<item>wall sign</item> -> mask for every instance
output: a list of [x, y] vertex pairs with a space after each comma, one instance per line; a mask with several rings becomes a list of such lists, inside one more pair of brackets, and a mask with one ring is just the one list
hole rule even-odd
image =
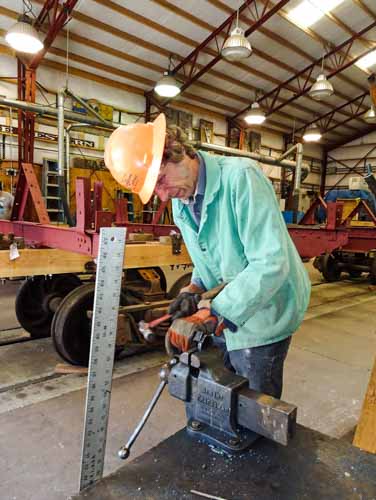
[[[40, 131], [35, 131], [34, 138], [38, 140], [58, 143], [58, 135]], [[87, 148], [95, 148], [95, 142], [90, 140], [75, 138], [70, 136], [70, 144], [73, 146], [77, 146]], [[0, 125], [0, 133], [7, 135], [18, 135], [18, 127], [12, 127], [5, 125]]]

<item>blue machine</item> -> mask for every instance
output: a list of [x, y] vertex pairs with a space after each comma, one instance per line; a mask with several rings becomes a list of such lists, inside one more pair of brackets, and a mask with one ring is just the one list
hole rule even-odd
[[[332, 190], [327, 193], [323, 199], [327, 202], [334, 202], [338, 199], [362, 199], [366, 201], [372, 211], [376, 214], [376, 197], [370, 192], [366, 190], [348, 190], [341, 189], [339, 190]], [[317, 219], [321, 224], [325, 219], [325, 213], [324, 208], [320, 207], [317, 214]]]

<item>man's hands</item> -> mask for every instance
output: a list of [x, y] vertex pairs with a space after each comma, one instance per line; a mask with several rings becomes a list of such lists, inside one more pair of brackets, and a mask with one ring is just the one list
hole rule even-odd
[[170, 355], [168, 347], [172, 345], [181, 352], [188, 351], [192, 346], [193, 337], [196, 332], [201, 332], [207, 335], [215, 334], [216, 336], [220, 336], [225, 328], [229, 328], [233, 332], [237, 331], [237, 326], [218, 315], [214, 310], [211, 310], [211, 299], [215, 297], [223, 288], [223, 284], [213, 289], [207, 291], [193, 283], [188, 286], [183, 288], [178, 296], [170, 305], [168, 312], [171, 314], [173, 322], [168, 331], [166, 337], [166, 348]]
[[198, 311], [198, 304], [201, 299], [201, 295], [204, 290], [196, 285], [192, 283], [186, 287], [182, 288], [179, 294], [175, 300], [171, 303], [168, 309], [168, 313], [171, 314], [173, 320], [183, 317], [190, 316]]
[[199, 310], [192, 315], [174, 320], [167, 333], [168, 339], [171, 344], [181, 352], [187, 352], [192, 346], [192, 342], [195, 332], [201, 332], [207, 335], [215, 333], [218, 324], [218, 320], [215, 316], [211, 314], [210, 309], [205, 308]]
[[202, 295], [185, 292], [179, 294], [177, 298], [171, 303], [168, 309], [168, 313], [172, 316], [172, 321], [183, 317], [190, 316], [198, 310], [198, 306], [201, 296]]

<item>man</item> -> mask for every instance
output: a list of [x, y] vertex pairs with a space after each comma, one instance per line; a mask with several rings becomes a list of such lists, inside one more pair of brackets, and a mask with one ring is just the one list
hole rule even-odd
[[[164, 201], [172, 199], [174, 220], [181, 232], [194, 266], [191, 285], [184, 290], [169, 310], [176, 316], [191, 316], [196, 324], [204, 325], [208, 333], [218, 333], [218, 323], [225, 330], [217, 340], [225, 351], [225, 363], [239, 374], [249, 379], [250, 388], [280, 398], [282, 390], [283, 367], [292, 335], [301, 323], [308, 305], [310, 293], [309, 279], [283, 220], [273, 188], [256, 162], [249, 159], [219, 156], [194, 150], [181, 130], [175, 127], [167, 130], [163, 151], [149, 138], [148, 154], [154, 149], [148, 172], [149, 180], [155, 163], [159, 162], [158, 174], [154, 181], [153, 191]], [[113, 174], [121, 171], [121, 164], [115, 161], [121, 157], [124, 166], [127, 160], [116, 152], [119, 147], [131, 143], [127, 132], [117, 133], [118, 139], [106, 147], [106, 164]], [[197, 312], [197, 295], [221, 284], [226, 285], [211, 302]], [[183, 328], [177, 326], [178, 318], [172, 325], [170, 338], [173, 344], [184, 349], [189, 347]], [[145, 197], [145, 184], [133, 178], [135, 189]], [[156, 137], [156, 129], [162, 129], [156, 122], [142, 126], [152, 127], [148, 132]], [[126, 181], [130, 181], [128, 168]]]

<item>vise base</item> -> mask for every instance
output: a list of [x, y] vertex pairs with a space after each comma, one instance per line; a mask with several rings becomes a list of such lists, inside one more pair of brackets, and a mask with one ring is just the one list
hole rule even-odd
[[246, 429], [237, 428], [236, 433], [231, 435], [207, 424], [189, 418], [186, 429], [189, 435], [195, 439], [205, 442], [224, 451], [229, 454], [240, 453], [250, 448], [255, 441], [261, 437], [260, 435]]

